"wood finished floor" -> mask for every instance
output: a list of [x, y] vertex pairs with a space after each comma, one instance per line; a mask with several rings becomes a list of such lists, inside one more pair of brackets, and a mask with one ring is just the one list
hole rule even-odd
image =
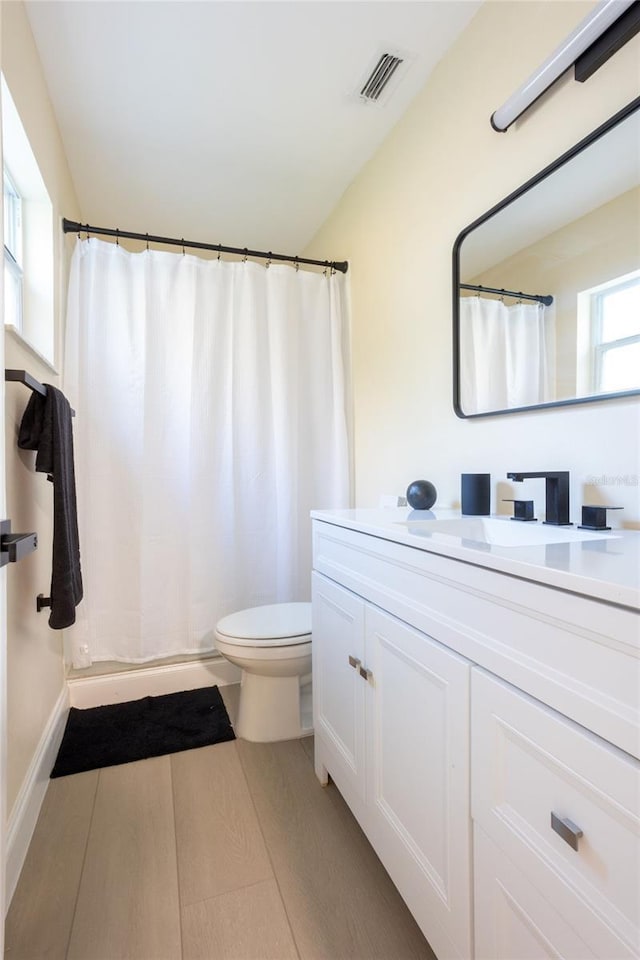
[[[6, 922], [5, 957], [12, 960], [280, 960], [435, 960], [434, 955], [334, 785], [321, 788], [313, 771], [313, 740], [309, 739], [272, 744], [254, 744], [241, 740], [52, 780]], [[230, 716], [234, 716], [238, 690], [221, 687]]]

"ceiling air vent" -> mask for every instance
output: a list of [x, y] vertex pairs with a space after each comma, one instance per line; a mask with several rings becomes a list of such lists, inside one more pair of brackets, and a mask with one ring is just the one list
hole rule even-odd
[[377, 102], [392, 78], [398, 67], [404, 62], [402, 58], [388, 53], [383, 53], [380, 57], [376, 65], [360, 91], [360, 97], [367, 101]]

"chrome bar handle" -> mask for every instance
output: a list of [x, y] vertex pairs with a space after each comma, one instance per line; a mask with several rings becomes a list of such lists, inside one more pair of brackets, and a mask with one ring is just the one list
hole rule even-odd
[[558, 817], [555, 813], [551, 812], [551, 827], [559, 836], [575, 850], [578, 851], [578, 841], [583, 835], [583, 831], [569, 819]]
[[358, 669], [361, 665], [361, 661], [353, 656], [349, 655], [348, 660], [350, 666], [356, 669]]

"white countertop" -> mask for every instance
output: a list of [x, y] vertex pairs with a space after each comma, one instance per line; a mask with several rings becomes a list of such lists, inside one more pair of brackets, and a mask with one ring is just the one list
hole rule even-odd
[[[460, 513], [450, 510], [414, 511], [409, 508], [357, 508], [353, 509], [311, 511], [312, 518], [426, 551], [619, 605], [640, 609], [640, 531], [612, 530], [603, 535], [586, 533], [587, 539], [577, 542], [563, 541], [563, 527], [556, 530], [558, 542], [529, 546], [501, 546], [430, 532], [428, 522], [409, 527], [402, 521], [422, 516], [439, 520], [459, 517]], [[497, 519], [509, 524], [510, 517], [502, 516]]]

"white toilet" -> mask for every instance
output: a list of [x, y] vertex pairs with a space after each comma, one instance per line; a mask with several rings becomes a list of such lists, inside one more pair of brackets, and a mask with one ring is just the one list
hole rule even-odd
[[[242, 668], [240, 700], [235, 732], [238, 737], [255, 742], [267, 742], [298, 738], [312, 732], [312, 721], [310, 712], [311, 648], [311, 603], [299, 602], [260, 606], [239, 611], [221, 619], [215, 628], [216, 648], [226, 659]], [[301, 697], [303, 686], [309, 687]]]

